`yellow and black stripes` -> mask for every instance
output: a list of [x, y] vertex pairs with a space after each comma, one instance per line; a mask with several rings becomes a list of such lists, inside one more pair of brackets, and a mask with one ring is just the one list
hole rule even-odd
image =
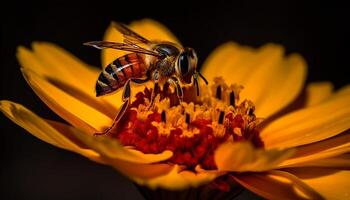
[[115, 60], [105, 68], [103, 72], [101, 72], [98, 78], [96, 85], [96, 96], [99, 96], [113, 92], [124, 86], [128, 79], [133, 78], [139, 78], [143, 77], [146, 73], [147, 69], [144, 63], [143, 57], [135, 53], [131, 53], [123, 56]]

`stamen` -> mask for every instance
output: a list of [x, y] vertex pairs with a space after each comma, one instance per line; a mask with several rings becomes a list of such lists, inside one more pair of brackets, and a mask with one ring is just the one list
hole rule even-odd
[[233, 91], [231, 91], [230, 94], [230, 105], [235, 106], [235, 95]]
[[221, 100], [221, 86], [219, 86], [221, 85], [217, 86], [216, 91], [216, 98], [220, 100]]
[[251, 116], [254, 114], [254, 108], [249, 108], [248, 111], [248, 115]]
[[186, 113], [185, 118], [185, 122], [188, 124], [190, 124], [190, 114], [188, 113]]
[[163, 110], [161, 114], [161, 120], [164, 122], [166, 122], [166, 114], [164, 110]]
[[224, 111], [221, 111], [219, 117], [218, 122], [219, 124], [223, 124], [224, 116], [225, 112], [224, 114]]
[[185, 113], [185, 109], [182, 105], [181, 114], [184, 115]]

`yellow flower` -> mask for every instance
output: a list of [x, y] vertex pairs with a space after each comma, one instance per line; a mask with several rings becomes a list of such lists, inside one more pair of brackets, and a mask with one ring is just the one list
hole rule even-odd
[[[218, 47], [209, 57], [201, 68], [204, 75], [210, 82], [209, 89], [202, 85], [200, 99], [189, 96], [186, 103], [175, 106], [167, 99], [156, 99], [156, 106], [159, 112], [151, 112], [144, 108], [147, 103], [147, 98], [141, 97], [146, 102], [129, 109], [130, 113], [136, 113], [136, 121], [127, 121], [112, 137], [92, 135], [109, 127], [122, 102], [120, 92], [110, 96], [96, 97], [93, 90], [99, 71], [84, 63], [54, 44], [43, 42], [34, 42], [31, 50], [19, 46], [17, 55], [23, 75], [36, 94], [55, 112], [71, 125], [65, 124], [41, 118], [23, 106], [3, 99], [0, 106], [2, 112], [13, 121], [38, 138], [53, 145], [82, 155], [94, 161], [112, 166], [139, 184], [152, 188], [160, 188], [175, 190], [200, 186], [207, 183], [214, 182], [222, 177], [229, 177], [227, 181], [234, 181], [263, 197], [270, 199], [349, 199], [350, 177], [350, 134], [350, 86], [334, 91], [331, 82], [311, 83], [304, 88], [306, 73], [306, 65], [302, 57], [296, 54], [285, 56], [283, 47], [275, 44], [269, 44], [257, 49], [230, 42]], [[160, 114], [164, 110], [165, 114], [156, 120], [151, 120], [149, 126], [156, 130], [157, 134], [169, 138], [173, 131], [180, 129], [183, 135], [179, 136], [178, 140], [183, 142], [201, 135], [207, 130], [212, 130], [199, 140], [211, 139], [206, 148], [217, 145], [216, 149], [198, 149], [200, 160], [187, 152], [177, 153], [179, 146], [162, 146], [158, 144], [151, 148], [148, 143], [140, 144], [138, 139], [130, 141], [127, 135], [133, 127], [142, 126], [135, 123], [146, 121], [154, 113]], [[177, 39], [163, 26], [157, 22], [147, 19], [131, 23], [131, 29], [149, 39], [164, 40], [179, 43]], [[126, 52], [107, 49], [102, 52], [103, 67]], [[122, 36], [110, 26], [106, 32], [105, 41], [122, 41]], [[132, 87], [133, 94], [143, 91], [143, 87]], [[204, 124], [195, 125], [191, 123], [200, 119], [207, 120]], [[229, 130], [231, 135], [224, 140], [216, 138], [223, 138]], [[200, 101], [201, 105], [189, 101]], [[192, 145], [183, 149], [191, 149]], [[201, 150], [207, 154], [200, 154]], [[130, 146], [121, 144], [134, 144]]]

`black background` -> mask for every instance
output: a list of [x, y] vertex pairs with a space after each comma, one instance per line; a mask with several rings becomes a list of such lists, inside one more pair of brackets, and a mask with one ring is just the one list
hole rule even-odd
[[[111, 20], [127, 23], [131, 21], [147, 17], [155, 19], [167, 26], [185, 45], [194, 47], [199, 54], [199, 58], [202, 62], [214, 48], [224, 42], [231, 40], [247, 45], [258, 46], [270, 42], [283, 44], [288, 52], [298, 52], [304, 56], [309, 66], [308, 81], [317, 81], [330, 80], [338, 88], [348, 83], [349, 53], [347, 44], [350, 34], [346, 27], [350, 24], [347, 6], [335, 3], [330, 4], [290, 1], [267, 2], [263, 1], [232, 1], [228, 2], [217, 0], [209, 3], [169, 1], [164, 0], [158, 3], [116, 0], [112, 2], [98, 1], [76, 3], [72, 1], [63, 3], [59, 2], [41, 3], [25, 1], [11, 1], [1, 7], [1, 99], [7, 99], [21, 103], [45, 118], [60, 120], [53, 112], [48, 109], [31, 90], [22, 77], [15, 57], [16, 47], [20, 45], [29, 46], [32, 41], [50, 41], [60, 45], [88, 63], [99, 67], [100, 60], [98, 51], [80, 45], [87, 41], [101, 39], [105, 29]], [[1, 199], [142, 199], [131, 182], [108, 167], [96, 164], [78, 155], [51, 146], [35, 138], [0, 114], [1, 146]], [[252, 194], [246, 193], [241, 199], [254, 198]]]

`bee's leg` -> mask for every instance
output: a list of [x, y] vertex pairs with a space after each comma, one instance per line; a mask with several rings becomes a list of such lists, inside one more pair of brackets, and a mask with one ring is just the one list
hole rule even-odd
[[137, 84], [142, 84], [148, 82], [150, 79], [150, 77], [148, 77], [144, 79], [140, 79], [132, 78], [131, 81]]
[[122, 99], [125, 103], [128, 99], [129, 101], [130, 95], [131, 97], [131, 92], [130, 83], [131, 79], [128, 79], [124, 86], [122, 95]]
[[107, 135], [117, 124], [124, 114], [128, 107], [130, 100], [131, 91], [130, 84], [131, 79], [129, 79], [125, 84], [123, 90], [122, 97], [123, 103], [119, 110], [117, 115], [113, 121], [112, 125], [108, 128], [102, 132], [101, 133], [97, 133], [93, 134], [96, 136], [101, 135]]
[[101, 135], [105, 135], [109, 134], [110, 131], [115, 128], [115, 127], [124, 114], [127, 109], [127, 108], [129, 104], [129, 99], [127, 99], [122, 105], [117, 115], [113, 121], [112, 125], [108, 128], [103, 131], [103, 132], [96, 133], [93, 135], [97, 136]]
[[166, 95], [169, 91], [170, 83], [169, 82], [165, 82], [163, 86], [163, 90]]
[[159, 85], [157, 81], [156, 83], [155, 81], [154, 86], [151, 97], [150, 102], [149, 109], [153, 107], [154, 102], [156, 95], [157, 95], [159, 90]]
[[168, 81], [169, 83], [174, 85], [176, 89], [177, 96], [180, 102], [184, 101], [183, 100], [183, 91], [181, 87], [177, 78], [176, 77], [172, 77], [168, 79]]
[[159, 79], [159, 75], [157, 71], [156, 70], [153, 76], [154, 83], [154, 87], [151, 95], [150, 104], [148, 109], [152, 108], [154, 103], [155, 98], [158, 93], [159, 89], [159, 83], [158, 85]]

